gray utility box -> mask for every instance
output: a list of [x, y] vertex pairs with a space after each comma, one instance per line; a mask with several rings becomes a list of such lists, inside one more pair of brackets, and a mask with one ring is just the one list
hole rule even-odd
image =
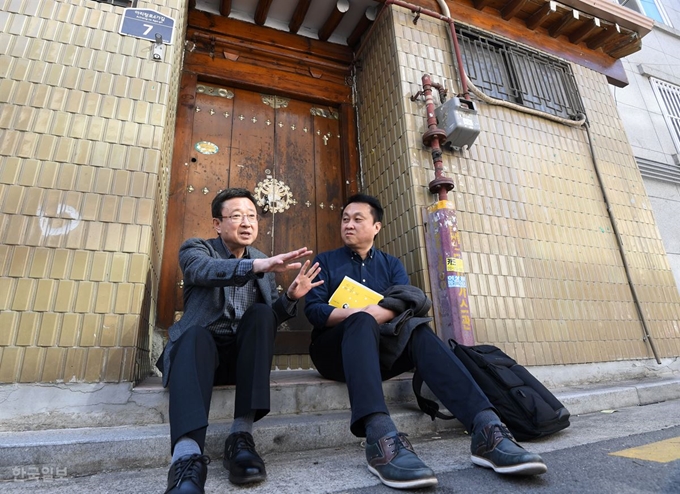
[[442, 145], [445, 148], [458, 150], [464, 147], [469, 147], [473, 144], [480, 132], [480, 128], [478, 114], [474, 102], [469, 100], [453, 97], [435, 109], [435, 113], [438, 123], [438, 127], [442, 129], [446, 134], [446, 139]]

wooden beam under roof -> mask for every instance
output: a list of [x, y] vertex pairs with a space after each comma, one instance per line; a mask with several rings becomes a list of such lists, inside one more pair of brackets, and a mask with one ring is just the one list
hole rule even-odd
[[641, 48], [641, 40], [638, 36], [634, 36], [632, 40], [627, 44], [621, 47], [610, 52], [609, 53], [612, 57], [617, 58], [622, 58], [627, 56], [640, 50]]
[[349, 37], [347, 39], [347, 45], [353, 48], [358, 45], [361, 38], [370, 25], [374, 22], [378, 11], [378, 6], [371, 6], [366, 8], [364, 14], [356, 25]]
[[572, 10], [564, 13], [562, 17], [558, 22], [551, 26], [548, 32], [551, 37], [556, 38], [561, 34], [569, 27], [580, 19], [580, 14], [577, 10]]
[[265, 24], [272, 1], [273, 0], [259, 0], [256, 9], [254, 16], [254, 20], [256, 24], [262, 26]]
[[482, 10], [485, 7], [491, 4], [493, 0], [473, 0], [474, 7], [478, 10]]
[[523, 7], [527, 4], [528, 0], [511, 0], [500, 10], [501, 16], [504, 20], [508, 20], [516, 16]]
[[588, 20], [573, 32], [569, 37], [570, 42], [574, 44], [578, 44], [589, 36], [595, 31], [600, 28], [601, 23], [598, 18], [595, 17]]
[[526, 26], [532, 31], [539, 27], [549, 18], [557, 13], [557, 2], [551, 0], [546, 3], [526, 20]]
[[612, 56], [611, 53], [616, 52], [622, 48], [634, 42], [640, 38], [635, 32], [629, 32], [622, 36], [617, 37], [613, 38], [605, 43], [602, 47], [602, 51]]
[[232, 0], [220, 0], [220, 6], [219, 11], [221, 15], [226, 17], [230, 15], [231, 11], [231, 6]]
[[612, 24], [609, 25], [598, 33], [592, 36], [586, 41], [586, 45], [591, 49], [595, 50], [601, 47], [616, 36], [618, 36], [622, 33], [619, 24]]
[[302, 24], [310, 6], [312, 0], [298, 0], [297, 4], [289, 25], [289, 31], [292, 33], [297, 33]]
[[342, 19], [350, 7], [349, 0], [337, 0], [336, 4], [323, 26], [319, 29], [318, 34], [319, 39], [323, 41], [327, 41]]

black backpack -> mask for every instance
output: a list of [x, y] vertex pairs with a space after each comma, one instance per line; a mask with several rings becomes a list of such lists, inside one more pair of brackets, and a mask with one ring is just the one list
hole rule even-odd
[[[498, 348], [492, 345], [463, 346], [450, 339], [449, 343], [454, 353], [462, 362], [494, 407], [502, 420], [517, 440], [521, 441], [544, 437], [564, 429], [570, 425], [569, 419], [570, 414], [563, 404], [525, 368]], [[422, 396], [420, 392], [423, 381], [416, 369], [413, 378], [412, 385], [419, 407], [432, 418], [453, 419], [453, 416], [441, 413], [437, 403]]]

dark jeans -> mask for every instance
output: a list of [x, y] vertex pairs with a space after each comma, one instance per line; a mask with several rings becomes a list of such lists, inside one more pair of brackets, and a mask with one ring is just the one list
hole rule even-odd
[[204, 327], [194, 326], [183, 333], [174, 345], [171, 357], [171, 372], [169, 378], [169, 413], [172, 449], [179, 438], [185, 435], [195, 440], [203, 451], [204, 446], [213, 385], [236, 384], [234, 417], [239, 417], [254, 411], [256, 422], [270, 411], [270, 376], [277, 325], [277, 319], [273, 310], [265, 304], [254, 304], [244, 313], [235, 335], [214, 335]]
[[314, 338], [310, 346], [310, 356], [315, 366], [322, 376], [328, 379], [347, 383], [351, 409], [351, 432], [358, 437], [365, 437], [364, 418], [373, 413], [389, 413], [383, 396], [382, 381], [388, 379], [415, 368], [420, 372], [424, 381], [445, 407], [461, 421], [468, 431], [472, 430], [473, 419], [479, 411], [494, 408], [464, 366], [448, 347], [425, 325], [418, 326], [413, 332], [406, 348], [391, 369], [381, 368], [379, 361], [379, 326], [371, 315], [361, 312], [352, 315], [336, 326], [323, 331]]

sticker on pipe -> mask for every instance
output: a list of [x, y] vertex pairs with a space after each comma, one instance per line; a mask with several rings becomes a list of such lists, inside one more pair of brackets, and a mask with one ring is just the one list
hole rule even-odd
[[467, 288], [466, 276], [450, 275], [447, 278], [447, 282], [448, 288]]
[[448, 257], [446, 260], [446, 270], [456, 272], [464, 272], [464, 266], [463, 259], [457, 258]]

